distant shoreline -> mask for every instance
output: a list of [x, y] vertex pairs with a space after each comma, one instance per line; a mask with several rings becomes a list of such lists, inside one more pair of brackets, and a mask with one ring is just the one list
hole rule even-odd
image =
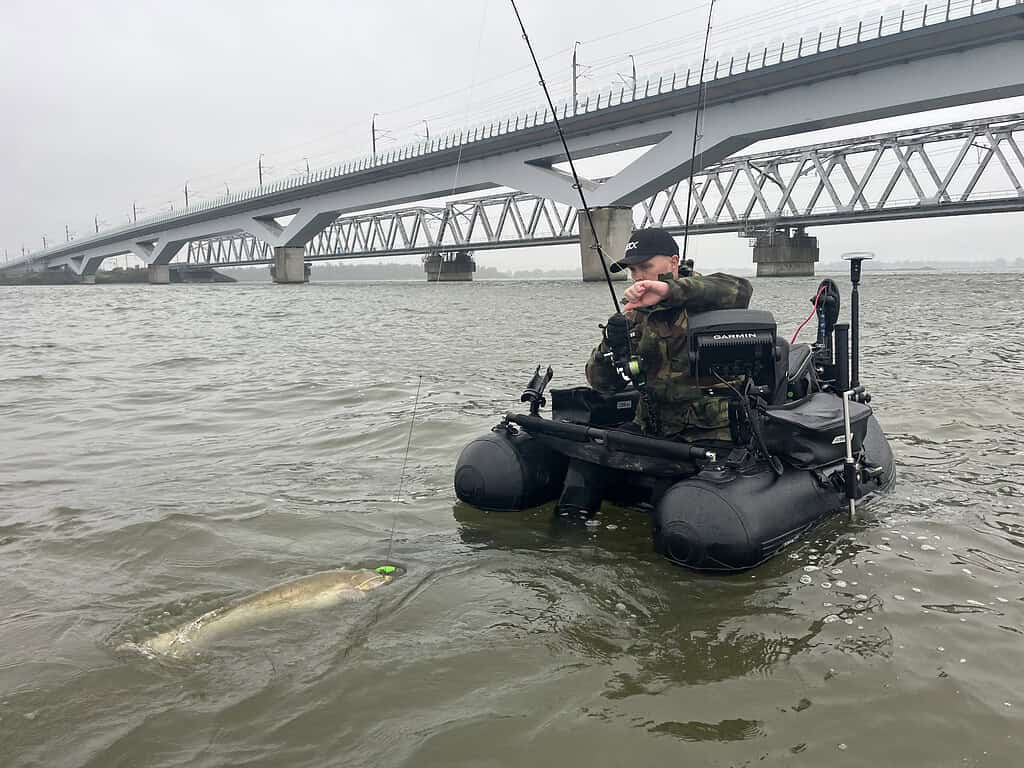
[[[372, 282], [427, 282], [421, 266], [405, 264], [388, 265], [384, 264], [344, 266], [314, 264], [310, 278], [315, 283]], [[958, 262], [925, 264], [884, 262], [868, 262], [864, 268], [866, 274], [1024, 274], [1024, 260], [1019, 259], [1011, 263], [1001, 262]], [[503, 272], [492, 267], [479, 268], [474, 276], [474, 282], [581, 281], [581, 274], [574, 270], [531, 270], [512, 272]], [[74, 284], [80, 282], [71, 276], [56, 274], [0, 275], [0, 286]], [[227, 269], [224, 273], [238, 283], [267, 283], [271, 282], [269, 270], [264, 266]], [[96, 284], [122, 284], [136, 282], [145, 283], [145, 270], [101, 271], [96, 274]], [[816, 264], [817, 276], [844, 275], [849, 273], [848, 262], [832, 261]], [[723, 271], [746, 277], [755, 277], [753, 265], [743, 267], [708, 265], [706, 272]], [[770, 281], [779, 278], [762, 278]]]

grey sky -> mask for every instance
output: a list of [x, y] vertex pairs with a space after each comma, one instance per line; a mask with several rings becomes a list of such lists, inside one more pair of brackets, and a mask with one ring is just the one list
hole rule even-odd
[[[39, 249], [42, 235], [63, 241], [65, 223], [80, 237], [92, 232], [94, 216], [107, 225], [124, 224], [136, 200], [142, 216], [182, 205], [186, 180], [194, 201], [257, 184], [257, 159], [262, 152], [267, 180], [368, 152], [371, 114], [379, 111], [380, 147], [413, 141], [428, 129], [435, 134], [544, 101], [507, 0], [448, 0], [440, 3], [298, 0], [294, 3], [96, 0], [88, 3], [5, 0], [0, 47], [0, 158], [5, 183], [0, 191], [0, 250]], [[607, 0], [520, 0], [520, 7], [548, 78], [559, 95], [568, 94], [572, 45], [578, 39], [583, 91], [629, 78], [628, 53], [634, 53], [640, 75], [699, 61], [707, 3], [694, 0], [650, 0], [640, 6]], [[957, 258], [1008, 256], [1021, 225], [1020, 213], [894, 224], [861, 224], [817, 229], [824, 259], [852, 249], [868, 249], [890, 258]], [[723, 55], [840, 20], [866, 16], [883, 6], [842, 0], [718, 0], [711, 50]], [[1024, 98], [821, 133], [814, 139], [1024, 110]], [[504, 267], [573, 266], [579, 259], [572, 248], [481, 253], [480, 262]], [[700, 237], [694, 248], [704, 263], [749, 264], [749, 248], [735, 236]]]

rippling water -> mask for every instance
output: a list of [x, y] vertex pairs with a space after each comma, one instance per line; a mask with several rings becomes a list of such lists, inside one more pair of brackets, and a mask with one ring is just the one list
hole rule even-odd
[[[1006, 766], [1022, 764], [1024, 588], [1024, 420], [1022, 275], [866, 275], [863, 377], [898, 457], [899, 487], [853, 522], [836, 519], [752, 574], [724, 578], [692, 575], [654, 556], [645, 517], [605, 506], [598, 527], [579, 529], [554, 525], [548, 508], [513, 515], [483, 514], [456, 502], [450, 479], [460, 448], [514, 406], [535, 364], [553, 364], [556, 386], [576, 385], [609, 306], [606, 286], [572, 283], [377, 284], [42, 287], [0, 288], [0, 722], [0, 764], [16, 766], [452, 766], [579, 765]], [[394, 528], [393, 556], [409, 573], [363, 602], [297, 615], [223, 639], [183, 664], [163, 665], [116, 649], [239, 596], [318, 569], [379, 563]], [[788, 333], [808, 310], [816, 280], [755, 281], [754, 306], [772, 309]], [[421, 388], [399, 503], [396, 499], [417, 387]]]

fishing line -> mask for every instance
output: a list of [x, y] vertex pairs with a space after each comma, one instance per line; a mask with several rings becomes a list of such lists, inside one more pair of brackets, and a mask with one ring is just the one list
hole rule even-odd
[[[486, 27], [487, 12], [488, 2], [484, 2], [476, 52], [473, 70], [473, 75], [467, 96], [467, 101], [463, 117], [463, 124], [468, 122], [469, 113], [472, 107], [472, 101], [476, 83], [479, 66], [483, 38]], [[450, 194], [455, 194], [458, 185], [458, 181], [465, 142], [460, 142], [456, 165], [452, 189]]]
[[[401, 497], [404, 481], [404, 477], [411, 445], [422, 382], [422, 373], [418, 378], [412, 414], [402, 467], [400, 473], [399, 487], [393, 511], [393, 518], [385, 561], [390, 561], [396, 526], [398, 505], [401, 501]], [[473, 92], [475, 88], [483, 37], [486, 28], [487, 2], [484, 2], [473, 72], [474, 73], [467, 97], [467, 102], [464, 114], [464, 122], [468, 119], [468, 115], [472, 105]], [[463, 152], [464, 143], [459, 146], [452, 188], [450, 194], [454, 195], [457, 188]], [[379, 575], [389, 575], [394, 573], [396, 567], [388, 563], [375, 569]], [[441, 282], [441, 272], [443, 268], [443, 262], [439, 262], [436, 284]]]
[[[469, 114], [472, 107], [472, 100], [477, 81], [483, 37], [486, 29], [487, 10], [488, 2], [484, 2], [473, 69], [473, 75], [467, 96], [466, 106], [463, 113], [462, 124], [468, 134], [468, 126]], [[454, 196], [458, 187], [458, 183], [463, 155], [466, 142], [459, 143], [453, 181], [449, 196]], [[440, 285], [444, 262], [438, 250], [437, 273], [435, 283]], [[446, 204], [446, 208], [452, 217], [457, 215], [454, 208], [447, 207], [452, 201], [448, 200]], [[440, 230], [438, 239], [443, 241], [444, 231]], [[471, 245], [467, 241], [466, 246]]]
[[697, 104], [694, 119], [693, 141], [691, 151], [691, 162], [688, 177], [688, 189], [686, 211], [684, 221], [683, 243], [682, 254], [679, 262], [686, 262], [692, 200], [694, 190], [693, 181], [694, 171], [697, 164], [697, 145], [703, 110], [702, 101], [706, 104], [707, 89], [704, 83], [704, 78], [715, 0], [711, 0], [709, 8], [707, 22], [699, 80]]
[[[389, 560], [391, 554], [396, 526], [397, 520], [397, 506], [401, 501], [401, 497], [403, 486], [406, 467], [412, 438], [422, 381], [422, 375], [419, 375], [414, 402], [414, 406], [411, 420], [409, 430], [403, 463], [401, 470], [398, 491], [395, 501], [392, 523], [385, 560]], [[390, 565], [384, 565], [377, 569], [379, 573], [383, 572], [390, 573], [394, 571], [394, 566]], [[383, 569], [391, 569], [386, 571]]]

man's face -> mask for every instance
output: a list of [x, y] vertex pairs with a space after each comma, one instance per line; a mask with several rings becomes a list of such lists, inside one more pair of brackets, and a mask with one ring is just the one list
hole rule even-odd
[[627, 266], [631, 277], [634, 282], [645, 280], [657, 280], [659, 275], [669, 273], [678, 278], [679, 255], [670, 256], [658, 255], [638, 264]]

